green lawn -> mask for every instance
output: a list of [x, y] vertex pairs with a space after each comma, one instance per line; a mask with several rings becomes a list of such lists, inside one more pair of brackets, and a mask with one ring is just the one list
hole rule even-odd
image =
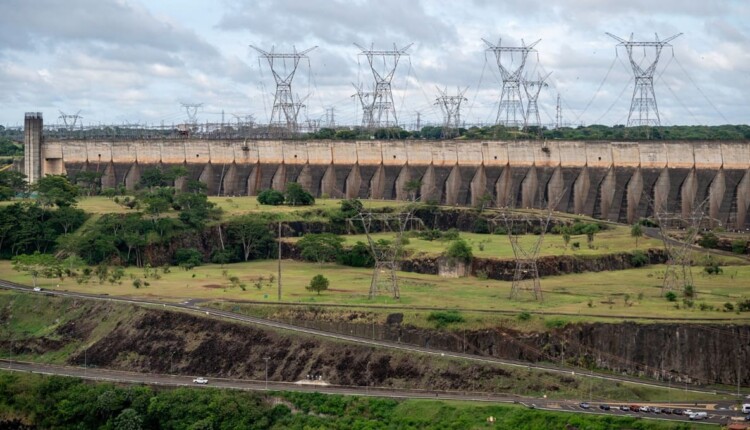
[[[313, 304], [322, 303], [361, 305], [377, 304], [404, 307], [417, 306], [424, 307], [516, 311], [522, 310], [597, 316], [692, 318], [723, 318], [748, 319], [750, 315], [719, 311], [726, 302], [734, 302], [750, 297], [750, 266], [727, 267], [722, 275], [707, 276], [693, 267], [697, 297], [692, 308], [687, 308], [680, 298], [677, 302], [669, 302], [660, 296], [664, 266], [654, 266], [638, 269], [564, 275], [542, 279], [545, 302], [535, 302], [525, 295], [522, 299], [513, 301], [508, 299], [512, 283], [493, 280], [481, 280], [475, 277], [452, 279], [431, 275], [399, 272], [402, 299], [396, 301], [385, 293], [373, 300], [367, 299], [372, 270], [329, 264], [304, 263], [284, 260], [282, 301]], [[274, 302], [277, 298], [277, 283], [268, 281], [277, 274], [277, 262], [269, 260], [227, 265], [223, 269], [217, 265], [206, 265], [187, 271], [173, 267], [170, 273], [160, 273], [161, 279], [147, 279], [149, 286], [135, 289], [130, 276], [143, 278], [143, 269], [128, 268], [120, 285], [100, 284], [94, 278], [87, 284], [78, 284], [72, 279], [59, 280], [41, 279], [39, 284], [46, 288], [137, 297], [149, 297], [175, 301], [191, 298], [218, 300], [252, 300]], [[30, 277], [13, 271], [9, 262], [3, 260], [0, 264], [0, 278], [31, 285]], [[330, 280], [330, 289], [318, 295], [305, 289], [311, 278], [320, 272]], [[230, 276], [238, 276], [246, 286], [245, 290], [230, 287]], [[706, 310], [705, 306], [711, 306], [716, 310]], [[704, 303], [704, 310], [698, 308]]]

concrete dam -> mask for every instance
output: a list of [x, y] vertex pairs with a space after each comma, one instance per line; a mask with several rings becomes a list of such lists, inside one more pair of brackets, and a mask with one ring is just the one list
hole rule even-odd
[[747, 211], [750, 204], [750, 142], [593, 142], [552, 140], [544, 141], [433, 141], [416, 140], [388, 141], [146, 139], [140, 140], [48, 140], [43, 137], [41, 115], [26, 114], [24, 171], [32, 183], [45, 174], [66, 174], [71, 176], [81, 171], [101, 172], [101, 186], [135, 188], [145, 168], [183, 166], [189, 171], [187, 178], [178, 178], [175, 187], [184, 187], [188, 178], [206, 183], [209, 194], [223, 196], [253, 196], [265, 189], [283, 190], [287, 182], [297, 182], [317, 197], [406, 200], [414, 195], [423, 201], [433, 200], [445, 205], [474, 206], [483, 202], [499, 207], [542, 208], [554, 205], [556, 210], [624, 223], [631, 223], [654, 214], [655, 210], [689, 214], [704, 201], [706, 214], [714, 224], [730, 229], [744, 230], [750, 227]]

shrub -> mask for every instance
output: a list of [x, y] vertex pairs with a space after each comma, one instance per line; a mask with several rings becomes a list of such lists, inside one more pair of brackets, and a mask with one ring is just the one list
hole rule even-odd
[[202, 254], [195, 249], [189, 248], [183, 248], [176, 251], [175, 256], [175, 260], [178, 265], [186, 270], [189, 270], [193, 268], [202, 264]]
[[331, 233], [322, 233], [318, 234], [307, 234], [303, 237], [297, 243], [301, 251], [302, 258], [306, 260], [320, 263], [336, 261], [341, 253], [343, 248], [342, 246], [344, 239]]
[[340, 264], [355, 267], [373, 267], [374, 261], [369, 245], [359, 241], [349, 249], [346, 249], [340, 252], [337, 261]]
[[281, 205], [284, 201], [284, 195], [280, 192], [272, 189], [268, 189], [260, 192], [257, 198], [258, 202], [263, 205]]
[[486, 280], [490, 277], [487, 271], [488, 270], [480, 269], [476, 271], [476, 275], [477, 279], [482, 280]]
[[712, 258], [708, 258], [706, 264], [704, 267], [704, 271], [709, 275], [717, 275], [723, 273], [723, 269], [719, 266], [718, 262]]
[[572, 242], [571, 245], [572, 249], [580, 249], [580, 242], [576, 241], [577, 242]]
[[428, 315], [427, 320], [431, 322], [434, 322], [437, 328], [442, 328], [450, 324], [461, 323], [465, 321], [465, 319], [459, 312], [454, 310], [448, 311], [436, 311], [432, 312]]
[[684, 288], [683, 293], [685, 297], [692, 298], [695, 296], [695, 290], [693, 286], [691, 285], [686, 285]]
[[704, 248], [710, 248], [708, 249], [717, 248], [719, 240], [717, 236], [712, 232], [707, 232], [702, 235], [700, 240], [698, 242], [699, 245]]
[[454, 261], [460, 261], [465, 263], [469, 263], [472, 260], [473, 256], [471, 245], [468, 244], [465, 240], [461, 239], [457, 239], [452, 242], [446, 251], [445, 256]]
[[670, 302], [675, 302], [677, 298], [677, 296], [673, 291], [669, 291], [665, 294], [665, 298]]
[[303, 188], [300, 184], [295, 182], [287, 183], [286, 190], [284, 195], [285, 199], [287, 205], [293, 206], [306, 205], [310, 205], [314, 204], [315, 200], [313, 196]]
[[460, 235], [459, 231], [455, 228], [451, 228], [441, 234], [441, 239], [448, 241], [454, 240], [458, 240]]
[[731, 246], [732, 252], [736, 254], [744, 254], [746, 251], [747, 246], [747, 242], [744, 240], [739, 239], [737, 240], [732, 241]]
[[550, 320], [545, 320], [545, 326], [550, 329], [555, 328], [562, 328], [566, 326], [567, 324], [568, 323], [564, 320], [560, 319], [548, 319]]
[[529, 312], [523, 311], [517, 317], [518, 320], [521, 321], [526, 321], [530, 320], [532, 316]]
[[640, 250], [635, 250], [631, 255], [631, 264], [635, 267], [641, 267], [647, 264], [649, 261], [648, 257], [645, 252], [644, 252]]
[[320, 274], [314, 276], [311, 280], [309, 284], [306, 288], [309, 291], [314, 291], [319, 295], [321, 291], [327, 290], [329, 285], [329, 279]]
[[737, 303], [737, 310], [740, 312], [750, 311], [750, 298], [745, 300]]
[[733, 304], [729, 302], [727, 302], [722, 306], [724, 306], [724, 310], [730, 312], [734, 311], [735, 308]]

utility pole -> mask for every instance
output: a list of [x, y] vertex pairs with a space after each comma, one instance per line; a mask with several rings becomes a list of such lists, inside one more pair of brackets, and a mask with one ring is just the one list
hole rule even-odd
[[278, 278], [278, 301], [281, 302], [282, 292], [282, 280], [281, 261], [281, 257], [282, 253], [281, 248], [281, 241], [282, 225], [280, 220], [278, 226], [278, 275], [277, 280]]
[[562, 126], [562, 117], [561, 98], [559, 93], [557, 94], [556, 111], [556, 129], [560, 129]]
[[[514, 127], [519, 128], [525, 124], [525, 115], [520, 90], [523, 71], [528, 55], [533, 49], [535, 45], [539, 43], [541, 39], [529, 45], [522, 40], [522, 47], [501, 47], [501, 38], [496, 45], [482, 39], [488, 47], [486, 51], [491, 52], [496, 56], [496, 63], [500, 71], [502, 80], [502, 91], [496, 120], [496, 124], [508, 127]], [[514, 57], [519, 54], [520, 60]]]
[[[662, 50], [666, 46], [672, 46], [668, 43], [683, 34], [681, 32], [662, 41], [659, 40], [658, 34], [655, 34], [655, 42], [642, 42], [634, 41], [632, 32], [629, 40], [625, 40], [610, 33], [605, 33], [621, 43], [616, 46], [623, 46], [627, 52], [635, 79], [635, 85], [627, 122], [627, 126], [660, 126], [660, 120], [653, 83], [653, 78]], [[646, 48], [653, 48], [655, 55], [650, 63], [646, 62], [646, 68], [640, 66], [644, 62], [644, 58], [634, 59], [632, 49], [636, 47], [643, 48], [645, 56]]]
[[416, 131], [421, 131], [421, 112], [417, 111], [416, 114], [417, 117], [416, 122]]

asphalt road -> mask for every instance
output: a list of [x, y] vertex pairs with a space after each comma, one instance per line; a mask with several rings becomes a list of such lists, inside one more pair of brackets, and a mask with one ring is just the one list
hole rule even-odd
[[[402, 399], [432, 399], [482, 402], [496, 404], [517, 404], [531, 408], [549, 411], [617, 416], [627, 416], [640, 418], [682, 422], [690, 421], [687, 416], [621, 411], [614, 405], [609, 411], [598, 408], [601, 403], [591, 403], [588, 409], [583, 409], [577, 401], [552, 400], [491, 393], [478, 393], [451, 391], [412, 390], [325, 385], [314, 385], [307, 383], [229, 379], [227, 378], [208, 378], [208, 384], [197, 384], [192, 381], [198, 376], [154, 374], [148, 374], [96, 368], [90, 368], [21, 362], [8, 360], [0, 360], [0, 369], [18, 372], [66, 376], [104, 382], [139, 384], [179, 387], [192, 387], [199, 389], [209, 387], [240, 390], [313, 392], [331, 394], [380, 397]], [[727, 422], [733, 414], [728, 411], [718, 411], [703, 404], [698, 405], [653, 403], [649, 404], [642, 403], [638, 406], [648, 405], [704, 411], [708, 413], [708, 419], [702, 422], [719, 425]]]
[[[189, 300], [177, 304], [152, 300], [138, 299], [63, 291], [46, 290], [37, 292], [26, 286], [0, 280], [0, 288], [27, 293], [125, 303], [143, 306], [167, 308], [198, 313], [207, 317], [220, 318], [306, 334], [320, 337], [324, 337], [382, 348], [394, 349], [448, 358], [454, 358], [481, 363], [509, 366], [568, 374], [575, 372], [577, 376], [656, 387], [668, 388], [667, 384], [645, 381], [625, 376], [601, 374], [556, 366], [501, 359], [427, 348], [374, 339], [369, 339], [312, 329], [279, 322], [200, 306], [197, 300]], [[522, 398], [515, 396], [484, 393], [444, 392], [353, 387], [329, 387], [299, 385], [269, 381], [268, 390], [282, 390], [311, 391], [352, 395], [371, 395], [389, 397], [420, 398], [438, 398], [474, 401], [486, 401], [511, 403], [516, 401], [542, 409], [591, 413], [626, 414], [620, 411], [602, 411], [594, 408], [586, 410], [578, 407], [578, 402], [553, 402], [542, 399]], [[0, 361], [0, 368], [11, 368], [15, 370], [31, 371], [121, 382], [175, 385], [192, 385], [192, 377], [184, 376], [144, 374], [98, 369], [44, 365], [28, 363], [10, 363]], [[730, 407], [732, 403], [711, 401], [710, 396], [718, 394], [732, 394], [731, 392], [692, 387], [686, 391], [705, 393], [708, 400], [702, 407], [710, 413], [710, 422], [725, 421], [732, 413], [718, 409]], [[258, 387], [259, 381], [212, 379], [211, 385], [216, 387], [240, 389], [265, 389], [265, 385]], [[684, 417], [662, 415], [659, 419], [684, 420]], [[630, 413], [634, 415], [655, 418], [646, 413]], [[697, 411], [700, 404], [691, 408]]]

